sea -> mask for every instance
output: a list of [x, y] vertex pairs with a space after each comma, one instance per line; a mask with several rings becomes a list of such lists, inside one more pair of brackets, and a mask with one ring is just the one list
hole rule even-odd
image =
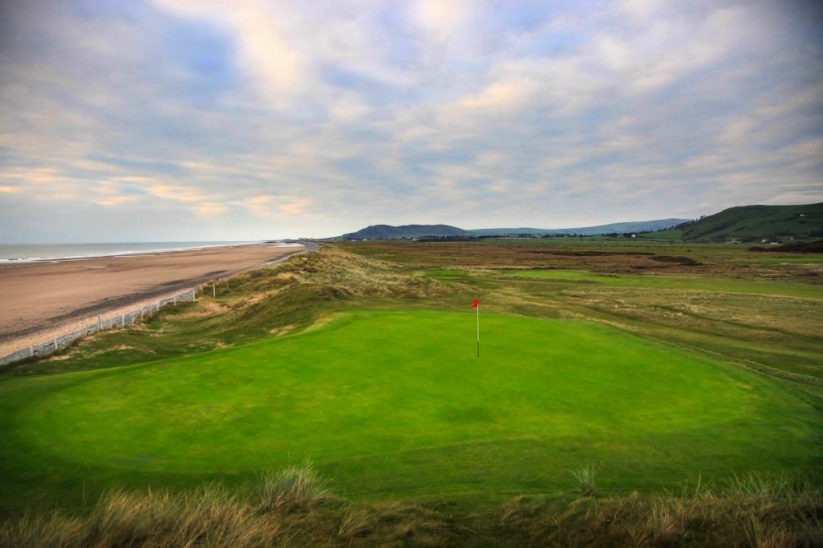
[[206, 248], [255, 244], [262, 242], [250, 241], [205, 241], [201, 242], [134, 242], [112, 243], [73, 243], [51, 244], [0, 244], [0, 264], [19, 263], [41, 261], [53, 261], [101, 257], [149, 254], [177, 251], [193, 250]]

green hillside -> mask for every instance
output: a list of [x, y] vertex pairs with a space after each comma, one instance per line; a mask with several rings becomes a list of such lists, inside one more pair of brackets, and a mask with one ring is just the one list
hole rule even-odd
[[657, 220], [614, 223], [610, 224], [584, 227], [552, 229], [526, 228], [497, 228], [468, 230], [473, 236], [520, 235], [524, 234], [533, 235], [599, 235], [615, 233], [643, 232], [667, 229], [688, 221], [687, 219], [669, 218]]
[[776, 206], [759, 205], [734, 207], [689, 223], [685, 223], [674, 229], [655, 233], [655, 237], [669, 237], [691, 241], [726, 241], [732, 239], [748, 242], [765, 240], [779, 241], [791, 238], [800, 239], [811, 239], [823, 237], [823, 203], [806, 205]]
[[440, 237], [463, 236], [470, 234], [466, 231], [457, 227], [442, 225], [405, 225], [401, 226], [379, 225], [373, 225], [355, 232], [342, 235], [337, 239], [348, 240], [381, 240], [426, 237]]

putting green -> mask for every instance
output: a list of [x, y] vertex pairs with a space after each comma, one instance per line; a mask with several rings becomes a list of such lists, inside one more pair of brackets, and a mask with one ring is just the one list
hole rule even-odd
[[754, 471], [803, 475], [820, 468], [822, 420], [812, 407], [778, 384], [739, 369], [598, 324], [508, 316], [481, 316], [482, 356], [476, 357], [474, 314], [430, 311], [363, 311], [339, 318], [316, 330], [295, 336], [177, 359], [121, 368], [33, 378], [17, 378], [0, 381], [0, 425], [7, 434], [0, 480], [9, 493], [29, 493], [41, 489], [73, 489], [92, 474], [104, 483], [163, 483], [168, 478], [226, 478], [311, 460], [337, 491], [353, 497], [501, 496], [519, 492], [571, 490], [574, 484], [569, 470], [592, 464], [599, 466], [602, 490], [653, 489]]

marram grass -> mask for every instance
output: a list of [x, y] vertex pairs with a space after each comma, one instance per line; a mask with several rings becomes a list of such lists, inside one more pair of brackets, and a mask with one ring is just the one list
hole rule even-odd
[[189, 547], [196, 546], [246, 548], [281, 546], [501, 546], [716, 547], [788, 548], [820, 546], [823, 535], [823, 493], [813, 487], [749, 476], [725, 488], [701, 486], [678, 495], [631, 495], [611, 498], [555, 499], [543, 497], [520, 497], [478, 513], [460, 515], [443, 505], [349, 502], [331, 493], [310, 465], [264, 474], [255, 485], [231, 492], [214, 483], [188, 491], [109, 492], [83, 514], [71, 516], [64, 513], [32, 514], [0, 522], [0, 548], [86, 548]]

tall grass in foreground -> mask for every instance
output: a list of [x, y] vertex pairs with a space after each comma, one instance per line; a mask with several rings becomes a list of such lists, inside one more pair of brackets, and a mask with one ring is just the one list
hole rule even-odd
[[603, 499], [589, 497], [571, 501], [542, 497], [520, 498], [482, 514], [454, 517], [433, 507], [395, 503], [350, 503], [333, 496], [308, 465], [262, 476], [258, 484], [244, 491], [232, 492], [216, 484], [181, 493], [158, 492], [132, 493], [117, 490], [104, 496], [85, 516], [73, 517], [58, 513], [28, 516], [0, 524], [0, 547], [93, 547], [97, 548], [160, 547], [376, 546], [708, 546], [774, 548], [823, 546], [823, 494], [818, 487], [744, 477], [725, 489], [698, 488], [682, 495], [639, 496]]
[[522, 540], [525, 545], [542, 546], [600, 546], [609, 547], [648, 546], [652, 547], [702, 546], [776, 548], [823, 546], [823, 492], [810, 484], [796, 485], [778, 480], [765, 480], [757, 476], [748, 476], [734, 481], [725, 489], [698, 487], [692, 492], [675, 495], [642, 496], [635, 493], [626, 497], [602, 499], [588, 498], [565, 504], [543, 498], [520, 498], [503, 506], [499, 515], [501, 528]]
[[597, 467], [594, 465], [587, 465], [583, 467], [572, 471], [571, 472], [578, 484], [578, 493], [584, 496], [593, 496], [597, 495], [596, 486]]

